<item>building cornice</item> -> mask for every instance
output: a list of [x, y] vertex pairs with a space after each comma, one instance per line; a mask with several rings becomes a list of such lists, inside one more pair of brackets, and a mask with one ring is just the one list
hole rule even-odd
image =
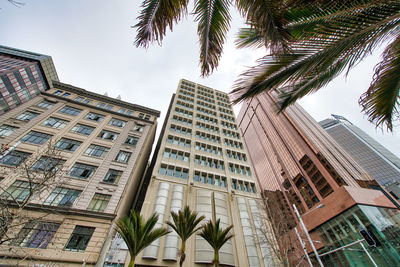
[[96, 93], [77, 87], [67, 84], [56, 81], [53, 81], [53, 84], [54, 88], [65, 90], [74, 93], [87, 96], [94, 99], [102, 101], [119, 106], [138, 111], [144, 112], [151, 115], [158, 117], [160, 116], [160, 111], [145, 107], [140, 105], [134, 104], [124, 101], [106, 96]]
[[[30, 210], [34, 211], [47, 213], [52, 214], [60, 214], [64, 215], [75, 216], [92, 217], [92, 218], [108, 220], [112, 221], [116, 216], [115, 214], [105, 213], [85, 210], [70, 208], [61, 207], [53, 206], [48, 206], [40, 204], [35, 204], [31, 203], [24, 206], [25, 211], [26, 210]], [[19, 206], [13, 201], [7, 200], [8, 204], [11, 208], [18, 208]]]

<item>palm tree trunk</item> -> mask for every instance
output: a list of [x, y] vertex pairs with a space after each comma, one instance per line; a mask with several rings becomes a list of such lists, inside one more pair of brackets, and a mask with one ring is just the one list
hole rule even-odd
[[183, 265], [183, 261], [184, 262], [186, 257], [185, 252], [186, 249], [185, 242], [182, 241], [181, 253], [180, 262], [179, 261], [180, 267], [184, 266]]
[[128, 267], [134, 267], [135, 258], [131, 258], [131, 262], [130, 260]]
[[214, 265], [215, 267], [219, 267], [219, 253], [216, 249], [214, 252]]

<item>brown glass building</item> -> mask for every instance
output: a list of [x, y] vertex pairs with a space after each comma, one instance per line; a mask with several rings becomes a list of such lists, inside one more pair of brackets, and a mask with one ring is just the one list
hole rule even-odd
[[[292, 204], [296, 205], [313, 239], [322, 243], [317, 244], [319, 254], [361, 239], [359, 232], [360, 228], [365, 228], [373, 232], [381, 244], [376, 248], [370, 248], [369, 251], [379, 266], [394, 266], [400, 262], [399, 245], [400, 215], [397, 209], [381, 191], [370, 189], [377, 187], [377, 182], [362, 169], [317, 123], [309, 114], [298, 105], [293, 105], [277, 116], [274, 98], [271, 94], [262, 94], [244, 102], [238, 117], [238, 124], [240, 128], [249, 153], [250, 159], [264, 196], [274, 211], [278, 211], [288, 222], [286, 231], [279, 229], [278, 235], [293, 233], [293, 228], [296, 224]], [[370, 262], [365, 252], [352, 250], [333, 253], [322, 257], [322, 261], [328, 266], [369, 266]], [[278, 221], [274, 216], [277, 212], [271, 212], [271, 218], [277, 225]]]

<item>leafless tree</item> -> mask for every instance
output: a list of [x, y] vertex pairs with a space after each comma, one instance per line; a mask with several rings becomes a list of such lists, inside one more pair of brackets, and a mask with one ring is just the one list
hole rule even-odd
[[256, 224], [256, 230], [259, 234], [259, 242], [262, 248], [264, 243], [273, 253], [275, 257], [279, 261], [282, 266], [298, 266], [304, 255], [303, 254], [301, 246], [297, 238], [292, 231], [296, 225], [295, 221], [287, 206], [282, 198], [282, 192], [264, 192], [264, 200], [263, 205], [265, 212], [261, 214], [262, 218], [261, 219], [266, 223], [260, 224]]
[[[52, 212], [44, 208], [43, 201], [43, 197], [45, 196], [56, 187], [65, 184], [65, 162], [60, 155], [60, 151], [55, 148], [54, 144], [50, 141], [48, 144], [42, 147], [36, 152], [28, 156], [7, 148], [0, 153], [0, 160], [3, 160], [8, 154], [13, 153], [15, 162], [12, 161], [7, 164], [0, 167], [0, 176], [4, 177], [0, 184], [0, 248], [7, 249], [7, 245], [17, 245], [14, 250], [23, 250], [23, 247], [19, 248], [17, 243], [22, 242], [25, 235], [23, 227], [32, 223], [36, 223], [46, 219]], [[18, 252], [20, 258], [29, 258], [29, 254]], [[12, 181], [8, 187], [2, 182], [7, 180]], [[35, 247], [39, 247], [43, 244], [36, 244]]]

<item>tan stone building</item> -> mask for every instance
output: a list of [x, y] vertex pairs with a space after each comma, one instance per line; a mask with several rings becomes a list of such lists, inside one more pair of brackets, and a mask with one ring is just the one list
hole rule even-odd
[[[270, 244], [262, 241], [265, 237], [261, 231], [266, 229], [270, 234], [270, 229], [263, 217], [264, 211], [260, 202], [260, 191], [248, 159], [247, 152], [237, 126], [234, 114], [227, 94], [186, 80], [181, 80], [171, 102], [167, 116], [160, 136], [147, 180], [148, 186], [141, 211], [145, 218], [155, 211], [159, 216], [158, 226], [165, 225], [165, 221], [170, 220], [170, 211], [178, 211], [186, 205], [200, 214], [206, 216], [206, 220], [220, 218], [223, 229], [232, 223], [234, 238], [220, 249], [220, 262], [225, 266], [277, 266], [276, 259]], [[177, 235], [173, 231], [146, 248], [136, 259], [137, 266], [178, 266], [178, 252], [180, 245]], [[184, 266], [208, 266], [213, 260], [213, 251], [206, 241], [194, 234], [187, 242], [187, 255]], [[274, 239], [272, 245], [276, 244]]]
[[1, 169], [1, 185], [0, 200], [5, 201], [23, 201], [30, 186], [26, 179], [14, 171], [25, 160], [39, 156], [49, 142], [53, 142], [64, 162], [65, 173], [60, 179], [61, 183], [55, 183], [51, 189], [34, 196], [25, 210], [35, 221], [21, 225], [14, 232], [19, 235], [18, 239], [0, 245], [0, 263], [9, 264], [51, 264], [48, 266], [80, 266], [84, 263], [88, 266], [94, 265], [99, 258], [104, 258], [113, 232], [112, 225], [115, 219], [127, 213], [131, 207], [138, 185], [145, 170], [154, 139], [159, 111], [91, 92], [66, 84], [54, 81], [53, 88], [42, 92], [36, 97], [0, 116], [0, 142], [9, 146], [0, 158]]

